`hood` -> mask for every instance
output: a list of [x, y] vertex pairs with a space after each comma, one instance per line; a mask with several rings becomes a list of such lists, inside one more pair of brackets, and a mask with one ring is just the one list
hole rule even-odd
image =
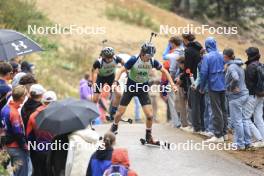
[[260, 59], [260, 57], [258, 56], [254, 56], [252, 57], [248, 57], [248, 60], [244, 63], [248, 65], [252, 63], [253, 62], [261, 60]]
[[73, 133], [72, 134], [72, 135], [76, 135], [82, 138], [85, 142], [90, 143], [94, 143], [98, 142], [99, 138], [100, 138], [99, 134], [95, 131], [88, 128], [85, 129], [76, 131]]
[[208, 37], [205, 41], [205, 46], [206, 50], [208, 53], [212, 51], [217, 51], [217, 45], [216, 40], [212, 37]]
[[115, 164], [119, 164], [124, 166], [128, 168], [130, 165], [128, 156], [128, 152], [127, 150], [123, 148], [118, 148], [120, 149], [115, 149], [112, 154], [112, 163]]
[[191, 47], [197, 49], [199, 52], [203, 47], [202, 46], [199, 42], [195, 41], [193, 42], [188, 42], [190, 43], [186, 46]]
[[81, 79], [79, 84], [80, 84], [81, 87], [83, 84], [87, 84], [87, 80], [83, 79]]
[[99, 160], [111, 160], [111, 157], [113, 152], [113, 148], [108, 148], [104, 150], [97, 150], [95, 153], [95, 158]]
[[240, 58], [236, 58], [236, 59], [228, 61], [227, 63], [228, 65], [233, 64], [237, 64], [238, 66], [242, 66], [244, 64], [242, 60]]

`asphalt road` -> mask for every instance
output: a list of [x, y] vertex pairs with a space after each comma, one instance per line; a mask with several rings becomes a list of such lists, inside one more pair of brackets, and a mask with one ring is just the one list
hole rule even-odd
[[[156, 139], [165, 140], [173, 143], [171, 150], [161, 149], [157, 147], [142, 146], [139, 139], [145, 136], [145, 128], [144, 124], [135, 124], [131, 125], [127, 124], [119, 124], [119, 132], [117, 136], [117, 143], [115, 147], [124, 147], [128, 149], [131, 164], [131, 168], [137, 172], [141, 176], [264, 176], [264, 173], [250, 167], [223, 151], [215, 150], [209, 150], [209, 147], [204, 147], [204, 149], [198, 146], [195, 150], [195, 144], [197, 145], [202, 143], [201, 137], [176, 129], [171, 128], [169, 125], [154, 125], [153, 130], [153, 135]], [[97, 132], [103, 135], [110, 127], [110, 125], [101, 125], [95, 127]], [[188, 148], [187, 143], [190, 147], [191, 142], [193, 147]]]

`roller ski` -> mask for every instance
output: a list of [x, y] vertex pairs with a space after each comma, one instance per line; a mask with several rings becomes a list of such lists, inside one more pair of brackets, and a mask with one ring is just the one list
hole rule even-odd
[[146, 137], [146, 139], [141, 138], [140, 141], [142, 145], [144, 145], [152, 147], [164, 147], [168, 149], [170, 149], [170, 143], [166, 142], [164, 142], [157, 140], [155, 141], [150, 133], [151, 132], [147, 132]]
[[[131, 124], [133, 123], [133, 120], [130, 118], [126, 119], [121, 119], [120, 121]], [[113, 122], [114, 120], [114, 118], [110, 116], [106, 116], [106, 120], [110, 122]]]

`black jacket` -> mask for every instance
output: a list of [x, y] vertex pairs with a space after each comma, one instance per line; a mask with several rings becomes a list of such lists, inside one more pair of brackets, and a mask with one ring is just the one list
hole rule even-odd
[[258, 81], [257, 74], [257, 66], [259, 65], [259, 61], [257, 60], [252, 60], [251, 62], [247, 62], [247, 66], [245, 72], [245, 77], [246, 85], [249, 91], [249, 95], [253, 95], [257, 94], [255, 92], [256, 85]]
[[25, 129], [26, 129], [29, 118], [32, 113], [35, 112], [38, 107], [42, 105], [41, 102], [36, 101], [33, 99], [29, 98], [25, 103], [22, 108], [21, 110], [21, 114], [23, 121]]
[[202, 46], [199, 42], [195, 41], [196, 42], [191, 42], [186, 46], [185, 53], [185, 72], [188, 67], [196, 80], [197, 74], [197, 68], [198, 64], [201, 60], [201, 52]]

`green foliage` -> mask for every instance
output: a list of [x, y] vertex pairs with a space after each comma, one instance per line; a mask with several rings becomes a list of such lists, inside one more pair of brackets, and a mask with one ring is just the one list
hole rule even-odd
[[[4, 150], [0, 151], [0, 163], [6, 162], [9, 158], [9, 156], [6, 151], [2, 151]], [[3, 176], [8, 176], [9, 174], [4, 168], [1, 164], [0, 167], [0, 175]]]
[[106, 8], [105, 13], [108, 18], [112, 20], [115, 19], [121, 20], [122, 21], [126, 23], [132, 24], [136, 24], [136, 25], [149, 28], [155, 31], [158, 31], [158, 25], [152, 20], [150, 16], [149, 16], [141, 9], [132, 10], [130, 11], [121, 7], [114, 5], [116, 6], [108, 7]]
[[49, 22], [48, 21], [47, 19], [43, 14], [36, 10], [35, 3], [33, 0], [0, 0], [0, 24], [5, 28], [13, 29], [19, 31], [26, 31], [29, 24], [30, 25], [43, 25]]
[[172, 4], [172, 0], [146, 0], [152, 4], [156, 5], [161, 8], [169, 10], [171, 10]]

